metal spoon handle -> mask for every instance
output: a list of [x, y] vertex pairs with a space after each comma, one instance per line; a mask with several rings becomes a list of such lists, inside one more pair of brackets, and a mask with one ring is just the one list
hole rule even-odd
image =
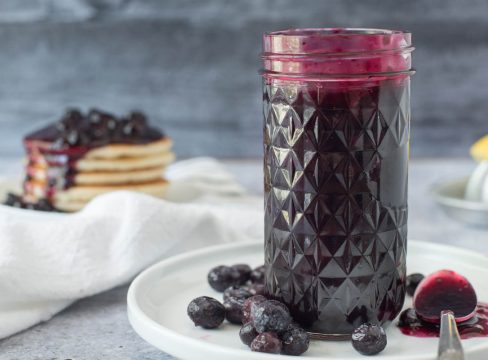
[[452, 311], [443, 311], [441, 315], [440, 338], [438, 352], [438, 360], [465, 360], [464, 352], [462, 346], [456, 323], [454, 315]]

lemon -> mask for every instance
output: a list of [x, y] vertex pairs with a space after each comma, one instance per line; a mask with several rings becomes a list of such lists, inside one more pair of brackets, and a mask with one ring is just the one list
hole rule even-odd
[[471, 156], [477, 161], [479, 161], [488, 160], [488, 135], [486, 135], [480, 139], [471, 146], [470, 151]]

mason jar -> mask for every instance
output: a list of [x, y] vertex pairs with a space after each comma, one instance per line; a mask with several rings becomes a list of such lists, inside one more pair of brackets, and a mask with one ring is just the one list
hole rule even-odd
[[287, 304], [295, 320], [311, 332], [323, 337], [344, 337], [365, 321], [386, 325], [401, 311], [405, 295], [407, 228], [407, 192], [409, 145], [411, 56], [411, 33], [395, 30], [342, 28], [338, 29], [299, 29], [273, 32], [264, 34], [263, 71], [265, 225], [265, 261], [267, 266], [266, 285], [269, 295]]

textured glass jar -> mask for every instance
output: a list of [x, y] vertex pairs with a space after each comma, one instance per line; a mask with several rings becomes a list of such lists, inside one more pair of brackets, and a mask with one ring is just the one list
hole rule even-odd
[[263, 72], [265, 207], [265, 261], [268, 267], [266, 281], [268, 294], [287, 303], [296, 321], [310, 331], [331, 336], [350, 334], [354, 328], [367, 321], [388, 324], [401, 310], [405, 295], [407, 224], [407, 182], [409, 146], [411, 54], [411, 33], [373, 29], [304, 29], [268, 33], [264, 35]]

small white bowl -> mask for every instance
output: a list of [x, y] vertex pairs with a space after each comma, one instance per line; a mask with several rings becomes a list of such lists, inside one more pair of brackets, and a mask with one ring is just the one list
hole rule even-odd
[[434, 199], [440, 206], [448, 216], [464, 223], [477, 226], [488, 227], [488, 203], [468, 200], [465, 199], [466, 188], [469, 180], [468, 178], [464, 178], [436, 184], [431, 189], [431, 193]]

